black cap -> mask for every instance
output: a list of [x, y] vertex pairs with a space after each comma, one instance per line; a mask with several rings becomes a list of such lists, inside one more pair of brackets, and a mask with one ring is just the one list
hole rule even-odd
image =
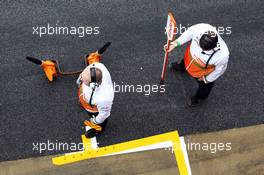
[[199, 43], [200, 47], [204, 50], [210, 50], [216, 47], [217, 46], [218, 38], [217, 34], [211, 31], [205, 32], [200, 39]]

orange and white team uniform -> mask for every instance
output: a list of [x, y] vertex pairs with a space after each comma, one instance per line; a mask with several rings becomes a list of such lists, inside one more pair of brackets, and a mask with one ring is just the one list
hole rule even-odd
[[[202, 24], [197, 24], [192, 26], [180, 36], [177, 40], [178, 44], [182, 45], [190, 41], [192, 42], [188, 47], [185, 52], [184, 58], [184, 62], [185, 68], [190, 75], [195, 78], [200, 78], [204, 76], [205, 78], [204, 82], [213, 82], [223, 74], [226, 70], [229, 57], [229, 51], [227, 45], [218, 33], [215, 27], [208, 24], [200, 23]], [[213, 31], [218, 37], [218, 42], [216, 47], [212, 50], [205, 51], [200, 47], [199, 42], [203, 34], [208, 31]], [[209, 57], [210, 58], [209, 63], [208, 61]], [[207, 63], [209, 64], [206, 66]]]

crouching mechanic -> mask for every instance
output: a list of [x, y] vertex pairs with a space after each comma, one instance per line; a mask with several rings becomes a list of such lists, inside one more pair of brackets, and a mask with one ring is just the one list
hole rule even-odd
[[112, 81], [110, 74], [106, 67], [101, 63], [99, 61], [101, 56], [97, 53], [92, 53], [88, 58], [89, 65], [82, 72], [77, 80], [77, 83], [79, 87], [78, 91], [79, 101], [81, 105], [91, 116], [90, 120], [84, 120], [85, 130], [85, 136], [89, 138], [93, 137], [100, 133], [104, 130], [107, 123], [107, 119], [110, 115], [112, 105], [114, 97], [114, 93]]
[[[229, 51], [227, 45], [218, 33], [215, 27], [205, 23], [201, 23], [192, 26], [179, 37], [179, 38], [172, 42], [168, 51], [171, 52], [175, 47], [180, 46], [190, 41], [191, 41], [185, 52], [184, 59], [180, 63], [176, 62], [171, 64], [172, 69], [179, 71], [187, 71], [190, 76], [194, 77], [197, 81], [199, 86], [197, 91], [196, 91], [195, 95], [188, 97], [187, 102], [187, 106], [194, 106], [198, 104], [203, 100], [207, 98], [210, 93], [216, 79], [218, 79], [225, 71], [227, 67], [229, 56]], [[163, 49], [167, 49], [166, 44]]]

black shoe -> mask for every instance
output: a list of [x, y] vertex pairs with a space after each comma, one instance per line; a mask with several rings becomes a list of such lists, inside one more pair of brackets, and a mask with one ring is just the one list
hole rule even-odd
[[[85, 119], [84, 123], [85, 127], [84, 125], [84, 134], [87, 138], [91, 138], [99, 135], [104, 131], [108, 121], [108, 119], [106, 119], [103, 123], [99, 124], [94, 124], [94, 122], [90, 121], [86, 121]], [[89, 124], [92, 123], [93, 125], [97, 125], [98, 128], [96, 129], [97, 128]], [[85, 123], [88, 122], [87, 124]]]
[[91, 138], [97, 136], [95, 135], [99, 135], [102, 131], [102, 127], [100, 125], [96, 124], [95, 123], [91, 121], [85, 120], [84, 123], [84, 133], [87, 138]]
[[200, 104], [202, 100], [196, 98], [198, 97], [195, 96], [191, 96], [187, 98], [187, 104], [189, 107], [193, 107], [199, 105]]
[[182, 71], [182, 72], [186, 71], [183, 60], [182, 62], [178, 63], [179, 62], [175, 62], [171, 63], [170, 68], [171, 66], [171, 69], [178, 71]]
[[91, 128], [92, 129], [90, 129], [86, 131], [85, 130], [85, 134], [86, 138], [92, 138], [98, 135], [99, 133], [95, 130]]

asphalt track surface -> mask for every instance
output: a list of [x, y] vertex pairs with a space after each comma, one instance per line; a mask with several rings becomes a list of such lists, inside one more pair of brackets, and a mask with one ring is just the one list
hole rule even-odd
[[[166, 79], [166, 90], [164, 94], [156, 93], [146, 96], [142, 93], [116, 93], [111, 117], [105, 133], [97, 138], [101, 146], [117, 143], [175, 130], [179, 131], [180, 135], [213, 131], [264, 123], [264, 102], [263, 49], [264, 45], [263, 18], [263, 1], [200, 0], [170, 1], [123, 1], [119, 0], [105, 1], [34, 1], [0, 1], [0, 77], [1, 83], [0, 114], [1, 118], [0, 127], [0, 160], [10, 160], [59, 153], [64, 151], [46, 151], [40, 154], [36, 151], [32, 151], [32, 143], [41, 142], [80, 142], [82, 121], [87, 118], [87, 113], [80, 108], [77, 101], [75, 77], [59, 78], [55, 83], [49, 83], [40, 68], [26, 61], [25, 56], [31, 56], [42, 58], [52, 57], [59, 60], [64, 70], [75, 70], [83, 68], [82, 55], [95, 51], [108, 40], [113, 43], [103, 56], [102, 62], [107, 66], [111, 73], [113, 81], [119, 84], [159, 84], [160, 75], [164, 53], [162, 49], [165, 40], [164, 29], [167, 13], [170, 8], [173, 12], [178, 24], [189, 25], [204, 22], [217, 26], [232, 27], [232, 35], [222, 35], [230, 50], [230, 59], [228, 69], [222, 78], [217, 80], [214, 88], [209, 98], [202, 106], [189, 109], [185, 104], [186, 97], [194, 92], [197, 87], [196, 82], [186, 74], [168, 71]], [[44, 26], [57, 23], [61, 26], [100, 26], [100, 34], [86, 37], [56, 35], [40, 37], [32, 34], [34, 26]], [[185, 46], [174, 51], [170, 58], [170, 63], [182, 57]]]

